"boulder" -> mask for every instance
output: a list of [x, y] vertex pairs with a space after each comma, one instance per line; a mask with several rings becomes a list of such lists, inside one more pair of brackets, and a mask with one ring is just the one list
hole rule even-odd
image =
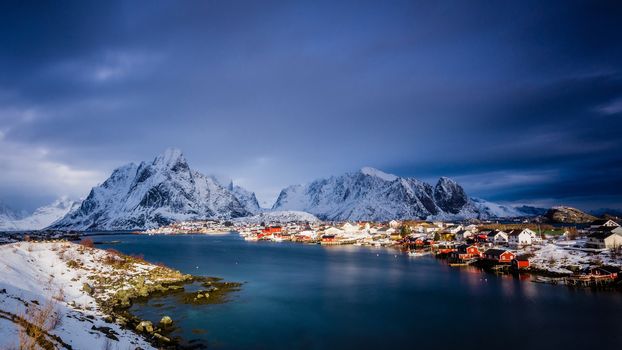
[[142, 332], [153, 333], [154, 329], [153, 330], [153, 325], [151, 321], [142, 321], [136, 326], [136, 330], [140, 332]]
[[93, 288], [87, 283], [83, 283], [82, 290], [83, 291], [90, 295], [94, 294], [93, 293]]
[[172, 325], [173, 321], [172, 321], [171, 317], [167, 316], [163, 316], [160, 321], [160, 324], [164, 326], [167, 326]]
[[115, 321], [115, 323], [121, 326], [126, 326], [128, 321], [124, 317], [120, 316], [118, 316]]
[[161, 342], [167, 343], [170, 342], [170, 339], [158, 333], [154, 333], [153, 336]]

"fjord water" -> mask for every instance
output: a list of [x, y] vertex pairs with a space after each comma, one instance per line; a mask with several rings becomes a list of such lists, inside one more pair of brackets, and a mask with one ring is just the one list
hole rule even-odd
[[480, 349], [484, 347], [502, 347], [506, 349], [549, 349], [616, 348], [621, 344], [622, 294], [614, 292], [593, 292], [530, 282], [528, 277], [500, 276], [474, 269], [452, 268], [432, 257], [412, 258], [394, 249], [347, 246], [326, 247], [285, 242], [247, 242], [234, 233], [226, 235], [186, 235], [170, 236], [122, 235], [94, 236], [93, 240], [105, 243], [99, 247], [113, 248], [128, 254], [143, 254], [147, 261], [162, 263], [190, 274], [221, 277], [228, 281], [245, 282], [240, 291], [232, 294], [228, 303], [216, 305], [178, 305], [172, 297], [157, 298], [145, 304], [134, 305], [132, 310], [136, 315], [155, 322], [164, 314], [170, 315], [181, 329], [179, 333], [185, 339], [219, 349], [248, 349], [403, 348], [445, 348]]

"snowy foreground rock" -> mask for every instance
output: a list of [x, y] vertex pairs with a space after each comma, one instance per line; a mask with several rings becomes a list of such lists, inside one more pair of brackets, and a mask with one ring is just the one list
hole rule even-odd
[[26, 336], [18, 320], [22, 319], [41, 328], [42, 333], [36, 342], [50, 344], [55, 348], [89, 349], [134, 349], [138, 347], [145, 349], [154, 348], [137, 334], [105, 320], [111, 321], [104, 312], [102, 305], [115, 303], [120, 291], [134, 289], [133, 281], [140, 279], [146, 284], [162, 282], [156, 279], [186, 278], [175, 271], [138, 260], [124, 260], [120, 255], [67, 242], [33, 243], [28, 241], [0, 246], [0, 349], [20, 348], [19, 343], [33, 341], [32, 337]]

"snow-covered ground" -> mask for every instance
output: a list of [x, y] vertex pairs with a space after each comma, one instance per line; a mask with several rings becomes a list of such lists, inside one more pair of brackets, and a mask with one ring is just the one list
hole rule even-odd
[[257, 214], [252, 216], [234, 219], [236, 220], [233, 221], [248, 224], [259, 224], [263, 222], [267, 224], [274, 223], [304, 222], [315, 223], [319, 223], [320, 221], [317, 217], [312, 214], [306, 212], [300, 211], [274, 211], [270, 212], [265, 212]]
[[[95, 276], [108, 276], [113, 268], [103, 262], [108, 252], [65, 242], [36, 243], [30, 242], [21, 242], [0, 246], [0, 349], [18, 348], [20, 326], [5, 318], [16, 314], [30, 320], [48, 312], [45, 328], [49, 328], [49, 334], [59, 336], [60, 341], [48, 336], [44, 337], [58, 348], [64, 348], [62, 341], [75, 349], [133, 349], [137, 347], [148, 349], [154, 348], [138, 335], [115, 324], [104, 321], [104, 315], [93, 296], [83, 290], [83, 284], [96, 285]], [[146, 263], [141, 266], [135, 266], [129, 273], [138, 273], [142, 270], [152, 269], [156, 267]], [[94, 328], [109, 327], [105, 332], [114, 336], [110, 337]], [[57, 323], [53, 326], [49, 324], [53, 319]]]
[[533, 256], [529, 258], [531, 267], [555, 273], [568, 274], [573, 273], [572, 269], [582, 269], [590, 266], [603, 265], [622, 267], [622, 259], [614, 257], [610, 250], [595, 251], [593, 252], [576, 249], [568, 244], [554, 244], [551, 243], [540, 246], [535, 246], [527, 247], [518, 251], [518, 254], [528, 254]]

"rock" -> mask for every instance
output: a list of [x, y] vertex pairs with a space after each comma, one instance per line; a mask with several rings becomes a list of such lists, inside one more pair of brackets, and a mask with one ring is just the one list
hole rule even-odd
[[107, 327], [100, 327], [92, 326], [91, 329], [94, 330], [98, 331], [104, 334], [107, 338], [117, 341], [119, 340], [117, 336], [119, 334], [112, 329], [113, 328]]
[[127, 324], [127, 319], [121, 316], [118, 316], [115, 321], [115, 323], [121, 326], [126, 326]]
[[436, 185], [434, 189], [434, 198], [438, 206], [445, 212], [456, 214], [468, 203], [468, 197], [462, 187], [453, 180], [445, 177], [441, 177]]
[[162, 342], [166, 342], [166, 343], [170, 342], [170, 339], [158, 333], [154, 333], [153, 336], [157, 339]]
[[5, 290], [4, 288], [0, 290], [0, 294], [6, 294], [7, 293], [6, 288]]
[[94, 294], [93, 293], [93, 288], [87, 283], [83, 283], [82, 290], [83, 291], [90, 295]]
[[151, 321], [142, 321], [136, 326], [136, 330], [140, 332], [142, 332], [153, 333], [154, 329], [153, 330], [153, 325]]
[[163, 316], [160, 321], [160, 324], [164, 326], [168, 326], [172, 324], [173, 323], [172, 319], [168, 316]]
[[197, 300], [198, 299], [199, 299], [203, 298], [203, 294], [199, 293], [196, 295]]

